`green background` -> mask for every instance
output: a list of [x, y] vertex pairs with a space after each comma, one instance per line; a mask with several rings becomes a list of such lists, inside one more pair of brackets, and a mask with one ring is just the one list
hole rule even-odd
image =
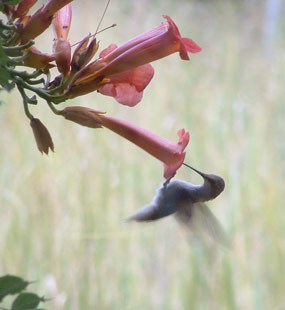
[[[30, 289], [53, 299], [45, 304], [46, 309], [281, 309], [285, 306], [284, 284], [285, 228], [284, 192], [285, 162], [284, 90], [285, 74], [284, 3], [280, 4], [278, 12], [270, 19], [265, 1], [150, 1], [112, 0], [101, 28], [117, 23], [116, 27], [99, 34], [100, 50], [113, 42], [119, 44], [159, 24], [163, 20], [161, 14], [170, 15], [178, 25], [183, 36], [189, 36], [203, 48], [203, 52], [191, 56], [191, 62], [180, 61], [178, 54], [153, 63], [155, 75], [150, 85], [146, 88], [143, 101], [134, 108], [123, 107], [112, 99], [93, 93], [61, 105], [81, 105], [104, 111], [110, 115], [132, 121], [168, 139], [176, 141], [176, 132], [181, 128], [188, 129], [192, 137], [187, 149], [186, 162], [203, 171], [222, 176], [226, 182], [226, 190], [209, 205], [227, 231], [232, 244], [230, 251], [194, 240], [170, 217], [152, 224], [126, 224], [124, 219], [149, 202], [162, 181], [162, 164], [134, 146], [106, 129], [87, 129], [54, 116], [42, 100], [30, 110], [49, 128], [55, 144], [55, 153], [43, 157], [37, 150], [28, 121], [24, 116], [20, 96], [15, 92], [8, 94], [1, 92], [0, 121], [1, 125], [0, 180], [0, 209], [1, 213], [0, 236], [0, 274], [16, 274], [30, 281], [37, 280]], [[75, 1], [70, 41], [75, 43], [88, 33], [95, 31], [105, 5], [103, 1]], [[51, 31], [36, 39], [36, 46], [46, 52], [51, 52], [53, 35]], [[179, 178], [196, 183], [202, 180], [191, 171], [183, 167], [178, 174]]]

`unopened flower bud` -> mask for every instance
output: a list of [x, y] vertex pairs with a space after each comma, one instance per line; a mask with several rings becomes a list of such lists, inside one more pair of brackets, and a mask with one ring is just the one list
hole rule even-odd
[[55, 57], [46, 53], [43, 53], [36, 48], [36, 47], [33, 46], [29, 48], [27, 56], [23, 61], [23, 63], [26, 67], [27, 66], [38, 69], [51, 68], [55, 66], [56, 65], [49, 63], [55, 60]]
[[62, 38], [60, 38], [55, 40], [54, 47], [53, 46], [55, 60], [58, 68], [58, 71], [64, 75], [65, 76], [69, 73], [70, 69], [71, 55], [71, 48], [70, 43], [66, 40]]
[[49, 0], [47, 4], [36, 11], [31, 17], [18, 34], [21, 44], [27, 43], [29, 41], [37, 37], [47, 29], [50, 25], [53, 19], [53, 15], [59, 10], [65, 6], [73, 0], [64, 0], [60, 1], [56, 0]]
[[48, 130], [39, 119], [35, 118], [32, 118], [30, 122], [36, 142], [38, 148], [41, 153], [44, 153], [48, 155], [49, 150], [50, 148], [53, 152], [54, 150], [54, 145], [50, 134]]
[[30, 9], [37, 1], [38, 0], [22, 0], [18, 5], [16, 10], [14, 14], [14, 18], [22, 18], [27, 15]]
[[71, 121], [86, 127], [95, 128], [100, 128], [102, 127], [100, 118], [97, 117], [97, 115], [104, 114], [104, 112], [100, 112], [89, 108], [78, 106], [75, 106], [71, 107], [67, 107], [63, 109], [60, 113], [64, 118]]
[[63, 38], [67, 41], [69, 30], [70, 30], [72, 15], [72, 7], [71, 3], [70, 3], [65, 6], [55, 13], [52, 23], [55, 34], [55, 38]]
[[89, 35], [83, 39], [78, 45], [74, 52], [71, 64], [72, 69], [73, 73], [78, 71], [82, 68], [89, 63], [89, 62], [93, 57], [97, 51], [99, 47], [99, 44], [95, 38], [91, 41], [89, 45], [88, 44], [90, 36]]

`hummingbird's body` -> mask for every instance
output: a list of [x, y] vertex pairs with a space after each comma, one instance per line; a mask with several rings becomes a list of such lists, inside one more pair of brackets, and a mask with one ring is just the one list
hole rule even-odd
[[132, 216], [128, 219], [140, 222], [152, 221], [160, 219], [169, 215], [174, 214], [177, 220], [191, 229], [198, 226], [203, 226], [211, 235], [215, 239], [225, 244], [225, 239], [223, 231], [218, 221], [204, 202], [214, 199], [224, 190], [225, 184], [224, 180], [218, 176], [210, 174], [205, 174], [187, 165], [190, 168], [203, 177], [204, 181], [203, 185], [197, 185], [187, 182], [179, 180], [167, 180], [157, 191], [155, 196], [150, 204], [145, 206], [140, 209]]

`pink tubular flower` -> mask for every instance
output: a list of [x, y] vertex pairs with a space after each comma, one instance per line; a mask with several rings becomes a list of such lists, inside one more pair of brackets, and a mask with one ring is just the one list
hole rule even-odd
[[145, 129], [136, 125], [120, 119], [106, 116], [102, 114], [97, 115], [101, 122], [101, 125], [109, 129], [135, 144], [156, 158], [164, 163], [164, 177], [169, 178], [173, 176], [183, 163], [186, 154], [184, 150], [188, 144], [190, 139], [189, 133], [183, 129], [178, 131], [179, 141], [176, 143], [160, 137]]
[[[172, 19], [168, 16], [163, 16], [167, 20], [167, 24], [162, 24], [128, 41], [124, 44], [118, 47], [113, 45], [102, 52], [100, 58], [88, 65], [77, 73], [74, 78], [67, 93], [71, 98], [79, 96], [98, 89], [106, 84], [112, 84], [112, 76], [128, 71], [131, 71], [138, 67], [167, 56], [179, 51], [180, 57], [184, 60], [189, 60], [188, 52], [196, 53], [202, 50], [192, 39], [181, 37], [178, 28]], [[117, 75], [116, 80], [119, 80]], [[144, 87], [148, 86], [145, 83]]]
[[189, 142], [190, 138], [189, 132], [184, 129], [178, 130], [179, 141], [176, 143], [160, 137], [149, 131], [141, 127], [121, 119], [106, 116], [104, 113], [84, 107], [75, 107], [67, 107], [58, 113], [69, 120], [77, 123], [83, 126], [94, 128], [106, 127], [107, 128], [135, 144], [156, 158], [164, 163], [164, 177], [167, 179], [172, 177], [184, 162], [186, 153], [184, 151]]
[[[97, 89], [99, 93], [113, 97], [120, 103], [129, 106], [135, 106], [139, 102], [140, 102], [143, 96], [143, 91], [150, 82], [153, 77], [154, 73], [153, 67], [149, 64], [145, 64], [135, 68], [115, 74], [109, 76], [105, 78], [103, 75], [98, 75], [96, 80], [92, 80], [92, 83], [83, 83], [78, 87], [73, 88], [71, 92], [71, 98], [76, 97], [87, 93], [93, 91]], [[102, 51], [99, 55], [101, 59], [117, 47], [114, 43], [107, 48]]]
[[179, 52], [181, 59], [186, 60], [190, 59], [187, 52], [196, 53], [201, 51], [201, 49], [191, 38], [182, 38], [177, 26], [169, 16], [164, 15], [163, 17], [167, 20], [168, 24], [162, 24], [145, 33], [130, 40], [107, 55], [103, 60], [107, 65], [101, 70], [105, 72], [112, 74], [133, 68], [133, 67], [154, 61], [165, 57], [176, 52]]

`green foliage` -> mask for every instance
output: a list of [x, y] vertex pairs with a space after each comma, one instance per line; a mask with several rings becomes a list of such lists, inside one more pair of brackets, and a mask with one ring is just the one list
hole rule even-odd
[[4, 7], [4, 5], [9, 5], [14, 6], [21, 2], [21, 0], [0, 0], [0, 11], [2, 11]]
[[8, 58], [4, 51], [2, 46], [0, 44], [0, 62], [1, 66], [3, 66], [7, 64], [8, 62]]
[[13, 88], [14, 84], [10, 82], [11, 76], [10, 72], [7, 70], [1, 65], [0, 66], [0, 90], [1, 92], [1, 87], [7, 91], [9, 91]]
[[9, 295], [17, 295], [12, 303], [11, 308], [4, 308], [8, 310], [33, 310], [37, 309], [41, 302], [45, 302], [46, 300], [45, 298], [41, 297], [34, 293], [28, 292], [23, 292], [31, 282], [28, 282], [17, 276], [9, 275], [4, 276], [0, 277], [0, 310], [1, 308], [1, 302]]
[[33, 293], [26, 292], [24, 293], [20, 293], [17, 297], [12, 304], [11, 310], [29, 310], [38, 309], [40, 302], [44, 302], [46, 300], [42, 297], [39, 297], [39, 296]]
[[[14, 6], [20, 3], [22, 1], [20, 0], [1, 0], [2, 4], [6, 5], [10, 5]], [[1, 6], [1, 2], [0, 4]]]
[[1, 87], [8, 91], [11, 87], [9, 86], [11, 85], [9, 79], [11, 78], [11, 74], [10, 73], [5, 67], [5, 66], [8, 62], [8, 58], [4, 52], [3, 48], [0, 44], [0, 89], [1, 91]]
[[26, 289], [26, 288], [29, 284], [29, 282], [23, 280], [23, 279], [16, 276], [8, 275], [0, 277], [0, 303], [4, 297], [11, 294], [11, 295], [16, 294]]

